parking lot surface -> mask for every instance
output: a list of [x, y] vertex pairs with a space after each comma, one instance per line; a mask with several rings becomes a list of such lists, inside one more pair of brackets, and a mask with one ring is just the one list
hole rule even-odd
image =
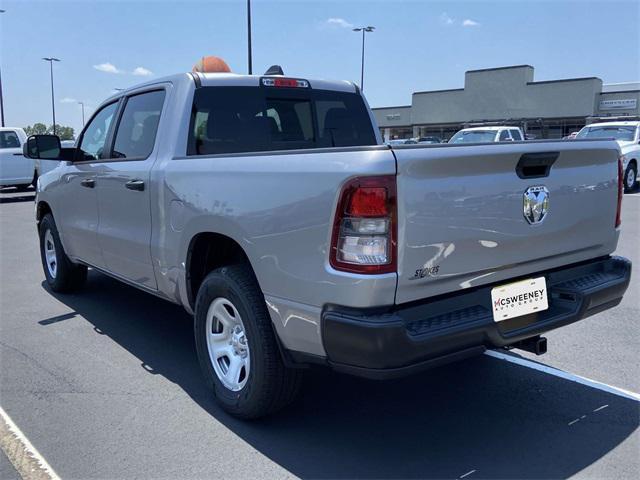
[[[285, 411], [258, 422], [246, 423], [230, 418], [215, 405], [201, 379], [192, 335], [191, 319], [183, 309], [91, 271], [85, 290], [75, 295], [53, 295], [44, 285], [33, 215], [34, 192], [16, 193], [9, 189], [0, 191], [0, 405], [61, 478], [521, 478], [640, 478], [640, 404], [637, 400], [486, 355], [401, 380], [375, 383], [322, 370], [310, 370], [301, 398]], [[637, 267], [629, 291], [620, 307], [548, 334], [549, 352], [541, 358], [514, 350], [513, 354], [634, 392], [640, 392], [640, 305]], [[639, 237], [640, 193], [624, 197], [623, 230], [618, 252], [640, 265]], [[10, 477], [16, 473], [1, 454], [0, 475]]]

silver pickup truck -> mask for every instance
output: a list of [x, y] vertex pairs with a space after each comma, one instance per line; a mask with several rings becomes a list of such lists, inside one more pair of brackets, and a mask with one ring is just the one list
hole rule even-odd
[[46, 283], [55, 292], [70, 292], [84, 284], [88, 267], [178, 304], [193, 314], [197, 352], [206, 382], [223, 408], [237, 417], [253, 418], [271, 413], [290, 402], [298, 390], [305, 366], [323, 364], [339, 371], [372, 378], [395, 377], [482, 353], [485, 349], [518, 348], [543, 354], [547, 346], [543, 333], [617, 305], [630, 284], [630, 261], [612, 256], [619, 238], [622, 191], [619, 148], [610, 140], [516, 142], [488, 144], [384, 146], [364, 97], [353, 83], [283, 77], [188, 73], [160, 79], [118, 93], [99, 106], [73, 148], [62, 148], [55, 136], [30, 136], [23, 151], [29, 158], [64, 160], [37, 182], [36, 213]]

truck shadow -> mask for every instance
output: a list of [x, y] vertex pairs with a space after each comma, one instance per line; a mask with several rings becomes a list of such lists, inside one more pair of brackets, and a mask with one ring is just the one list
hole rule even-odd
[[97, 334], [106, 335], [140, 360], [141, 367], [150, 374], [161, 375], [177, 385], [206, 411], [260, 452], [293, 474], [303, 478], [461, 478], [567, 478], [599, 460], [633, 433], [640, 423], [640, 411], [637, 402], [515, 365], [484, 356], [405, 379], [386, 382], [374, 382], [341, 375], [322, 369], [309, 371], [302, 394], [297, 402], [279, 414], [257, 422], [245, 423], [230, 417], [218, 408], [203, 384], [195, 354], [191, 318], [179, 307], [138, 291], [97, 273], [91, 272], [86, 290], [77, 295], [54, 296], [76, 312], [39, 321], [43, 327], [80, 316], [92, 325]]

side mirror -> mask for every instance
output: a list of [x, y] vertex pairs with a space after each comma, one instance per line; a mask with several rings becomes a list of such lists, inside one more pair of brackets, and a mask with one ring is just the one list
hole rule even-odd
[[23, 154], [26, 158], [50, 160], [61, 160], [61, 145], [59, 137], [55, 135], [33, 135], [28, 138], [23, 147]]

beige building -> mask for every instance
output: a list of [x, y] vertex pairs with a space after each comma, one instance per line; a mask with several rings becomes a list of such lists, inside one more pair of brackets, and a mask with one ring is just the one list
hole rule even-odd
[[411, 105], [391, 107], [374, 108], [373, 112], [385, 139], [436, 136], [442, 139], [449, 139], [459, 129], [470, 126], [506, 124], [519, 126], [532, 138], [560, 138], [580, 129], [583, 125], [604, 118], [640, 119], [640, 82], [604, 85], [600, 78], [592, 77], [543, 81], [534, 81], [534, 67], [527, 65], [519, 65], [497, 68], [466, 71], [463, 89], [413, 92]]

